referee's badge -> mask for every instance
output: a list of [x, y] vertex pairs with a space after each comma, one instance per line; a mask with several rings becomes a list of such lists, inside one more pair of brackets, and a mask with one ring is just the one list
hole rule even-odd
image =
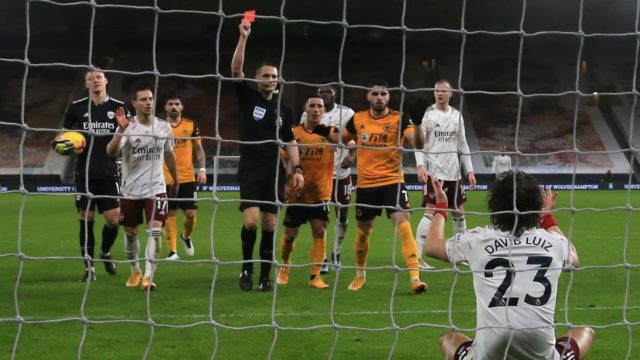
[[253, 117], [255, 121], [259, 121], [263, 119], [266, 113], [266, 109], [262, 108], [258, 106], [255, 106], [253, 112]]

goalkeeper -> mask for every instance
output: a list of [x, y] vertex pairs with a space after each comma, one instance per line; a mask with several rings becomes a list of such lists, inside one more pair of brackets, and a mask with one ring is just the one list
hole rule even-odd
[[[73, 102], [67, 109], [63, 125], [64, 130], [80, 130], [85, 137], [85, 151], [78, 155], [75, 170], [75, 185], [77, 194], [75, 202], [79, 217], [79, 241], [82, 256], [88, 255], [93, 260], [95, 241], [94, 233], [95, 209], [104, 216], [105, 223], [102, 229], [102, 239], [100, 255], [106, 270], [111, 276], [116, 274], [116, 266], [111, 260], [110, 250], [117, 237], [120, 212], [118, 197], [119, 193], [116, 160], [106, 155], [106, 148], [117, 127], [115, 115], [118, 108], [124, 107], [124, 103], [107, 95], [108, 80], [101, 70], [88, 70], [85, 74], [85, 86], [89, 92], [89, 96]], [[63, 155], [73, 154], [75, 147], [68, 141], [61, 141], [59, 136], [52, 144], [55, 151]], [[92, 260], [85, 261], [85, 270], [80, 282], [92, 281], [96, 279], [95, 271]], [[88, 198], [87, 193], [107, 197]]]

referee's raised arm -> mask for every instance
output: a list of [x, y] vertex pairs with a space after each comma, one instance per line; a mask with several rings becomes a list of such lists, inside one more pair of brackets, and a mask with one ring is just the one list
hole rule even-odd
[[243, 69], [245, 53], [245, 49], [248, 38], [251, 32], [251, 23], [243, 18], [239, 26], [239, 37], [237, 45], [232, 59], [231, 66], [231, 72], [233, 78], [243, 78], [244, 76]]

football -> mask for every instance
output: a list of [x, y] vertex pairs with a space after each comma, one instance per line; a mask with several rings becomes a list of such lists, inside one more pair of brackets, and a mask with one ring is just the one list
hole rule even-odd
[[80, 154], [84, 151], [86, 144], [85, 138], [81, 133], [77, 132], [71, 132], [66, 132], [61, 136], [61, 140], [67, 140], [71, 142], [74, 146], [74, 152], [76, 155]]

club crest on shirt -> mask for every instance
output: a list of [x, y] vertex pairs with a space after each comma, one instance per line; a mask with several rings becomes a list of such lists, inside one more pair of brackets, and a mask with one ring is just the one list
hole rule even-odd
[[255, 121], [259, 121], [263, 119], [266, 113], [266, 109], [262, 108], [258, 106], [255, 106], [253, 112], [253, 117]]
[[111, 111], [109, 111], [107, 112], [107, 116], [109, 119], [113, 119], [115, 116], [115, 112]]
[[389, 132], [391, 129], [391, 128], [390, 124], [385, 124], [383, 127], [383, 131], [385, 132]]

